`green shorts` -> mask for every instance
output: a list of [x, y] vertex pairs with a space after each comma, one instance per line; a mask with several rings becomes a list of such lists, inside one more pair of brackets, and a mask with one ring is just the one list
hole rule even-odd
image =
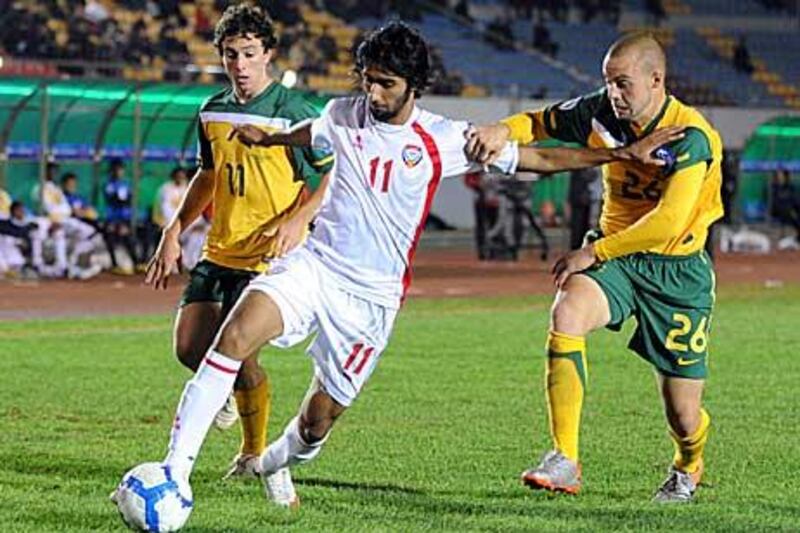
[[189, 281], [185, 288], [179, 305], [182, 307], [190, 303], [199, 302], [214, 302], [221, 303], [223, 318], [231, 310], [242, 292], [248, 284], [259, 273], [250, 271], [234, 269], [218, 265], [203, 259], [191, 270]]
[[634, 316], [638, 324], [628, 347], [657, 368], [662, 375], [696, 379], [704, 379], [707, 375], [708, 342], [714, 301], [715, 279], [710, 259], [704, 251], [687, 256], [672, 256], [639, 253], [610, 260], [582, 272], [598, 283], [608, 299], [611, 317], [608, 328], [618, 332], [628, 317]]

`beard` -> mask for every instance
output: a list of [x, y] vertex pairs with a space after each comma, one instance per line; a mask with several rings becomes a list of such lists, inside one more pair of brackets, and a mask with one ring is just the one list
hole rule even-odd
[[387, 106], [377, 106], [370, 102], [369, 107], [371, 113], [375, 119], [380, 122], [388, 122], [397, 116], [408, 101], [411, 95], [411, 89], [409, 88], [398, 100]]

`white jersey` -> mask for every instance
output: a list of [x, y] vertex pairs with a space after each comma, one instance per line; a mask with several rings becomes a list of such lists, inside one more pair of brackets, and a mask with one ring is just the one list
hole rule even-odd
[[173, 217], [178, 208], [188, 186], [187, 184], [177, 184], [172, 181], [167, 181], [159, 188], [157, 199], [157, 210], [154, 217], [156, 224], [162, 227], [166, 225]]
[[62, 189], [57, 185], [50, 181], [44, 182], [43, 205], [45, 214], [54, 222], [62, 222], [66, 219], [72, 216], [72, 209]]
[[[360, 297], [388, 307], [399, 307], [410, 283], [412, 261], [436, 190], [442, 178], [460, 176], [479, 167], [467, 159], [465, 153], [467, 122], [450, 120], [415, 107], [408, 121], [400, 126], [376, 121], [369, 111], [367, 97], [333, 99], [311, 126], [313, 148], [335, 153], [327, 191], [306, 246], [317, 255], [346, 290]], [[515, 171], [518, 161], [517, 147], [509, 142], [495, 165], [501, 171], [509, 175]]]

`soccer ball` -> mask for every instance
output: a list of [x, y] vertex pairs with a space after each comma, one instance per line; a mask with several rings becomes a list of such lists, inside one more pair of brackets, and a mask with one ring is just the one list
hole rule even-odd
[[187, 522], [193, 506], [192, 493], [189, 483], [179, 476], [174, 477], [170, 467], [164, 464], [151, 462], [138, 465], [125, 474], [112, 497], [124, 522], [132, 529], [157, 532], [177, 531]]

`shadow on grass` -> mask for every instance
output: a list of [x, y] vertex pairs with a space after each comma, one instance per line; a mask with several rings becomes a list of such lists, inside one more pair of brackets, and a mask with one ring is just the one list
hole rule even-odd
[[396, 493], [422, 495], [426, 494], [426, 491], [414, 488], [404, 487], [398, 485], [343, 481], [332, 480], [319, 478], [303, 478], [294, 480], [296, 485], [305, 486], [331, 488], [337, 490], [347, 490]]
[[13, 475], [17, 474], [25, 476], [38, 475], [55, 475], [63, 479], [118, 479], [125, 470], [131, 466], [118, 461], [97, 460], [97, 458], [84, 458], [66, 457], [57, 453], [49, 454], [38, 452], [28, 452], [24, 453], [0, 453], [0, 470]]

